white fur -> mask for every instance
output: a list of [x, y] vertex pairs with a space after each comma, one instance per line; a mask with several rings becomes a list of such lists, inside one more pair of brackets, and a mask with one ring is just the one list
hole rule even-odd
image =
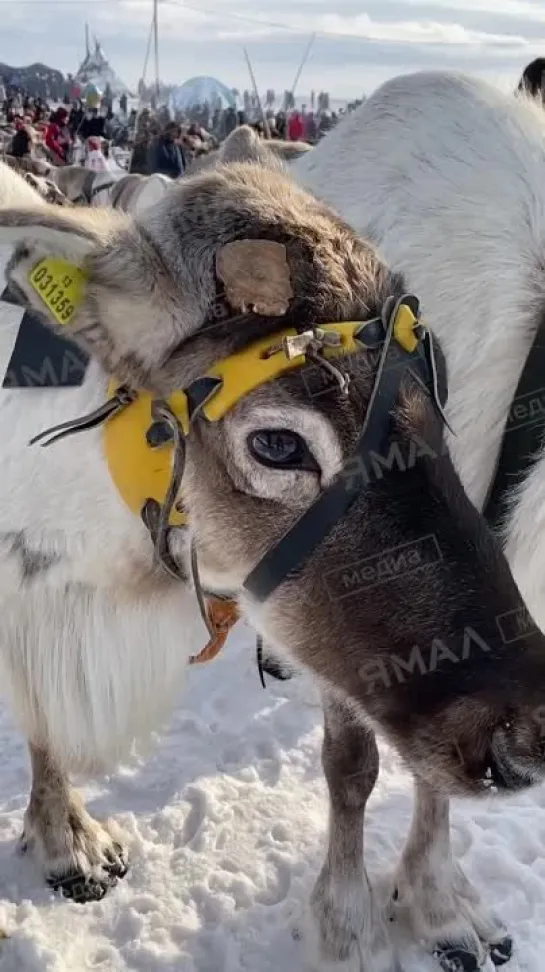
[[[469, 496], [481, 508], [493, 476], [504, 429], [522, 369], [545, 304], [545, 112], [534, 101], [503, 94], [483, 82], [447, 74], [420, 74], [391, 81], [376, 92], [361, 109], [338, 126], [310, 155], [294, 163], [294, 174], [309, 188], [335, 207], [362, 235], [373, 240], [392, 269], [403, 272], [407, 289], [420, 298], [425, 318], [439, 338], [447, 360], [449, 379], [448, 417], [455, 434], [448, 444]], [[488, 943], [502, 939], [503, 927], [484, 911], [476, 894], [450, 857], [447, 817], [423, 854], [418, 828], [427, 824], [417, 803], [413, 831], [397, 876], [400, 910], [408, 910], [414, 936], [431, 945], [445, 938], [468, 942], [478, 954], [480, 937]], [[504, 533], [506, 552], [528, 610], [545, 631], [545, 455], [543, 451], [521, 488], [513, 495]], [[418, 873], [405, 873], [413, 838], [419, 851]], [[441, 928], [432, 920], [438, 911], [444, 916]]]
[[[173, 184], [173, 180], [162, 174], [158, 173], [148, 176], [137, 189], [131, 199], [128, 211], [133, 215], [138, 215], [148, 208], [157, 204]], [[117, 181], [125, 176], [125, 172], [107, 172], [97, 173], [93, 186], [94, 193], [91, 203], [91, 207], [104, 206], [109, 206], [112, 190], [111, 181]], [[100, 189], [100, 185], [104, 185], [104, 190]]]
[[494, 912], [489, 911], [459, 865], [453, 859], [450, 838], [448, 802], [430, 792], [424, 785], [417, 783], [413, 818], [407, 842], [394, 879], [397, 896], [390, 903], [390, 919], [396, 920], [410, 930], [414, 940], [421, 943], [432, 955], [436, 950], [441, 956], [441, 968], [448, 969], [449, 945], [460, 947], [479, 959], [479, 968], [494, 968], [487, 958], [487, 948], [502, 943], [505, 949], [507, 932], [503, 924]]
[[[330, 133], [309, 156], [293, 163], [294, 175], [310, 189], [335, 207], [361, 234], [374, 240], [391, 268], [403, 272], [408, 289], [420, 298], [425, 317], [439, 338], [447, 359], [449, 375], [448, 417], [456, 435], [450, 442], [452, 454], [470, 498], [481, 507], [491, 482], [507, 416], [540, 314], [545, 308], [545, 115], [541, 107], [531, 101], [504, 94], [479, 80], [438, 73], [402, 77], [385, 84], [362, 107]], [[545, 453], [515, 498], [505, 532], [506, 552], [525, 601], [534, 619], [545, 631]]]
[[[175, 694], [181, 689], [187, 658], [201, 650], [208, 639], [193, 595], [179, 583], [151, 590], [137, 581], [151, 565], [153, 553], [149, 535], [140, 520], [125, 506], [112, 483], [103, 456], [100, 430], [89, 431], [46, 448], [27, 445], [32, 436], [44, 429], [90, 411], [105, 402], [107, 381], [97, 364], [91, 363], [81, 389], [0, 389], [1, 496], [0, 507], [0, 683], [20, 728], [30, 740], [45, 746], [62, 766], [73, 771], [104, 769], [129, 756], [135, 738], [144, 740], [161, 725]], [[37, 553], [61, 556], [60, 563], [24, 582], [18, 557], [10, 553], [13, 533], [25, 532], [25, 544]], [[4, 378], [23, 310], [0, 303], [0, 380]], [[18, 183], [7, 168], [11, 182], [10, 204], [17, 204]], [[4, 265], [10, 248], [1, 247], [0, 258]]]
[[2, 168], [2, 177], [0, 180], [0, 206], [4, 207], [10, 204], [15, 198], [20, 206], [25, 206], [34, 207], [38, 204], [45, 205], [44, 201], [26, 181], [14, 170], [5, 165]]
[[[359, 860], [342, 862], [338, 861], [333, 873], [329, 873], [326, 881], [319, 880], [304, 918], [303, 932], [306, 964], [315, 972], [391, 972], [394, 968], [394, 953], [390, 939], [389, 930], [385, 923], [363, 869], [363, 862]], [[344, 959], [331, 955], [327, 958], [328, 951], [339, 951], [341, 943], [347, 954]], [[324, 931], [331, 936], [329, 950], [323, 939]]]
[[[32, 229], [32, 242], [36, 249], [42, 249], [38, 259], [50, 254], [53, 248], [56, 256], [69, 260], [75, 257], [83, 259], [92, 250], [92, 243], [85, 237], [72, 234], [68, 242], [66, 232], [34, 225]], [[2, 244], [17, 244], [21, 242], [25, 235], [18, 227], [2, 227]], [[6, 246], [2, 245], [1, 249], [3, 254], [2, 269], [9, 258], [10, 253], [6, 250]]]
[[156, 205], [164, 196], [174, 183], [170, 178], [159, 173], [156, 173], [147, 178], [142, 186], [135, 195], [133, 204], [129, 211], [135, 215], [138, 215], [146, 209]]

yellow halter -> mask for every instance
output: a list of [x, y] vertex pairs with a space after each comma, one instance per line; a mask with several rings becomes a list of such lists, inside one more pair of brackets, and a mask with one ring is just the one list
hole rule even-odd
[[[260, 386], [306, 363], [306, 350], [315, 336], [322, 342], [321, 355], [327, 359], [356, 352], [366, 341], [357, 339], [370, 322], [326, 323], [302, 334], [293, 328], [285, 329], [256, 341], [212, 366], [201, 380], [209, 382], [210, 394], [199, 401], [198, 412], [209, 422], [219, 421], [242, 398]], [[129, 402], [110, 414], [102, 410], [104, 452], [111, 478], [123, 501], [136, 516], [140, 517], [146, 503], [151, 499], [161, 506], [169, 489], [172, 471], [173, 449], [169, 442], [155, 447], [149, 444], [147, 435], [154, 422], [152, 411], [153, 398], [148, 392], [140, 391]], [[30, 273], [29, 282], [60, 326], [68, 325], [84, 295], [86, 277], [83, 271], [63, 259], [47, 258], [38, 263]], [[191, 662], [204, 662], [218, 654], [238, 616], [237, 603], [208, 597], [207, 610], [211, 639], [200, 654], [192, 658]], [[401, 302], [396, 310], [392, 335], [405, 352], [412, 353], [418, 345], [416, 331], [420, 322], [407, 304]], [[190, 389], [173, 393], [166, 402], [185, 436], [189, 435], [191, 424]], [[173, 506], [169, 516], [169, 526], [175, 527], [187, 525], [187, 514]], [[109, 384], [109, 395], [113, 399], [121, 384], [113, 379]], [[73, 432], [81, 423], [69, 423]]]
[[[151, 449], [145, 437], [153, 422], [151, 411], [152, 395], [141, 391], [135, 401], [104, 424], [104, 450], [111, 478], [127, 506], [139, 516], [146, 499], [151, 498], [162, 503], [169, 485], [172, 462], [172, 447], [168, 445]], [[295, 329], [290, 328], [265, 337], [231, 355], [208, 370], [205, 377], [217, 379], [222, 382], [199, 411], [206, 420], [213, 422], [220, 420], [240, 400], [251, 391], [289, 371], [302, 366], [306, 361], [304, 353], [289, 358], [284, 347], [285, 338], [296, 338], [300, 336]], [[355, 334], [362, 326], [362, 322], [345, 322], [320, 325], [319, 331], [340, 335], [340, 344], [325, 349], [324, 356], [334, 357], [356, 351], [359, 346]], [[188, 399], [185, 392], [176, 392], [168, 398], [168, 404], [176, 416], [185, 435], [190, 431]], [[185, 515], [173, 509], [170, 525], [177, 526], [186, 523]], [[108, 394], [113, 395], [119, 386], [119, 382], [111, 381]], [[263, 356], [273, 346], [280, 349], [269, 357]]]
[[[147, 498], [162, 503], [168, 489], [172, 460], [172, 446], [153, 448], [147, 443], [146, 434], [153, 423], [151, 412], [152, 396], [141, 390], [132, 402], [105, 422], [103, 444], [106, 459], [112, 480], [126, 505], [139, 517]], [[255, 389], [289, 371], [305, 364], [304, 344], [297, 346], [302, 336], [293, 328], [287, 328], [256, 341], [211, 367], [205, 377], [218, 380], [213, 395], [201, 406], [200, 413], [209, 421], [218, 421], [242, 398]], [[61, 258], [44, 258], [30, 272], [29, 283], [61, 327], [68, 325], [84, 296], [86, 280], [86, 272]], [[366, 326], [364, 321], [321, 324], [318, 329], [321, 333], [338, 335], [338, 344], [323, 348], [321, 353], [327, 359], [357, 351], [363, 342], [358, 342], [357, 335]], [[418, 345], [415, 330], [419, 322], [406, 304], [400, 304], [394, 326], [394, 338], [409, 353]], [[176, 416], [185, 436], [190, 433], [190, 416], [188, 398], [184, 390], [171, 395], [167, 403]], [[186, 515], [173, 508], [169, 525], [178, 526], [186, 523]], [[109, 394], [114, 395], [120, 383], [114, 380], [109, 383]], [[272, 346], [276, 349], [274, 354], [268, 354]]]

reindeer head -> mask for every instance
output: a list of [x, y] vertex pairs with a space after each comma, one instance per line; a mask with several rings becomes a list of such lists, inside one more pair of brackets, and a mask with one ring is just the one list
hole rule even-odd
[[[203, 585], [209, 590], [236, 595], [247, 617], [270, 644], [294, 657], [388, 733], [415, 772], [448, 790], [481, 792], [490, 780], [508, 788], [533, 782], [541, 768], [541, 725], [531, 715], [540, 704], [539, 658], [543, 637], [532, 629], [511, 640], [502, 629], [502, 616], [521, 610], [520, 599], [504, 556], [463, 490], [443, 442], [443, 421], [432, 391], [403, 348], [399, 358], [384, 358], [385, 338], [404, 289], [402, 278], [390, 273], [373, 250], [330, 210], [293, 184], [281, 171], [234, 163], [182, 183], [137, 220], [109, 211], [5, 210], [0, 213], [0, 239], [17, 243], [8, 276], [24, 300], [53, 328], [60, 326], [28, 279], [44, 257], [70, 261], [84, 273], [80, 300], [66, 311], [61, 331], [99, 359], [107, 373], [163, 399], [196, 385], [218, 365], [250, 347], [275, 355], [280, 335], [295, 334], [344, 322], [363, 322], [357, 339], [325, 369], [320, 351], [272, 374], [272, 380], [247, 384], [248, 358], [236, 359], [242, 395], [228, 392], [221, 413], [196, 409], [187, 440], [182, 499], [189, 515]], [[361, 450], [362, 430], [374, 429], [373, 449]], [[437, 348], [437, 385], [445, 386], [444, 364]]]
[[23, 176], [25, 180], [41, 197], [46, 202], [61, 206], [72, 206], [71, 202], [60, 190], [53, 181], [43, 176], [37, 175], [31, 172], [25, 172]]

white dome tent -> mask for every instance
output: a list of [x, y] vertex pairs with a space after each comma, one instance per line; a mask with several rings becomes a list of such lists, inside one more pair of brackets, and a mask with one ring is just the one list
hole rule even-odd
[[232, 90], [217, 80], [211, 77], [198, 76], [190, 79], [172, 91], [169, 98], [169, 110], [173, 113], [177, 111], [181, 112], [186, 111], [195, 106], [207, 103], [212, 107], [224, 109], [228, 107], [236, 108], [236, 98]]

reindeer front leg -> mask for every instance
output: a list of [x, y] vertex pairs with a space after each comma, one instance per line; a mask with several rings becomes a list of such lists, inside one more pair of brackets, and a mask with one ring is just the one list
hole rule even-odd
[[476, 891], [452, 856], [449, 821], [449, 801], [420, 781], [415, 782], [415, 804], [411, 829], [396, 877], [392, 909], [393, 916], [403, 913], [410, 925], [414, 936], [436, 959], [443, 972], [474, 972], [487, 967], [488, 955], [496, 966], [504, 965], [511, 957], [512, 943], [504, 928], [495, 916], [486, 912]]
[[363, 848], [364, 811], [378, 775], [379, 759], [374, 733], [356, 721], [346, 705], [326, 695], [324, 701], [325, 726], [322, 759], [330, 796], [329, 844], [326, 859], [311, 897], [310, 916], [311, 961], [314, 967], [325, 972], [392, 972], [394, 965], [386, 927], [377, 911], [364, 865]]
[[86, 810], [79, 796], [72, 788], [66, 776], [44, 748], [29, 744], [32, 769], [32, 787], [21, 840], [21, 851], [30, 848], [35, 851], [43, 867], [47, 883], [56, 890], [60, 890], [64, 896], [80, 903], [101, 899], [106, 893], [127, 871], [126, 859], [121, 830], [111, 820], [100, 823], [92, 818]]

